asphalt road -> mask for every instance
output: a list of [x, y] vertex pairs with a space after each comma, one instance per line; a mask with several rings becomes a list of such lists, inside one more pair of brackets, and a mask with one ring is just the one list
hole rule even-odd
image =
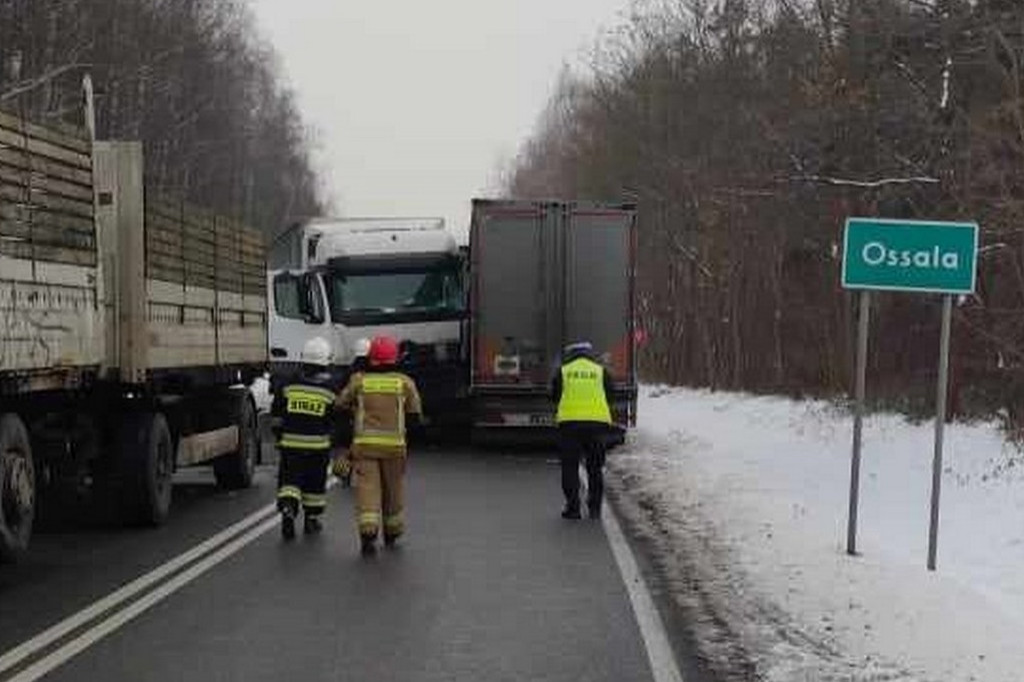
[[[253, 514], [273, 502], [273, 468], [262, 468], [255, 488], [234, 495], [215, 491], [206, 472], [189, 472], [175, 491], [175, 505], [169, 525], [157, 530], [65, 529], [38, 534], [28, 560], [16, 567], [0, 567], [0, 682], [41, 679], [74, 681], [267, 680], [572, 680], [629, 682], [654, 679], [641, 629], [605, 529], [600, 522], [566, 522], [559, 518], [558, 466], [542, 457], [430, 451], [412, 457], [408, 477], [408, 533], [399, 549], [368, 559], [359, 556], [350, 489], [332, 488], [324, 535], [282, 543], [273, 516]], [[168, 573], [70, 625], [66, 618], [162, 565]], [[222, 544], [175, 564], [169, 562], [240, 519], [258, 517]], [[63, 621], [67, 628], [33, 648], [24, 642]]]

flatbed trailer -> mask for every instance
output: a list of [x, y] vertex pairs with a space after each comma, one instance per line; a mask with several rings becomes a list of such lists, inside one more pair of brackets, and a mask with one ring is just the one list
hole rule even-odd
[[94, 142], [85, 131], [43, 128], [0, 112], [0, 560], [12, 560], [27, 550], [37, 512], [49, 506], [103, 497], [116, 501], [125, 522], [160, 525], [170, 512], [172, 473], [182, 466], [212, 465], [219, 485], [231, 488], [249, 487], [261, 449], [256, 406], [249, 385], [267, 369], [265, 257], [261, 234], [179, 202], [146, 195], [142, 145], [136, 142]]

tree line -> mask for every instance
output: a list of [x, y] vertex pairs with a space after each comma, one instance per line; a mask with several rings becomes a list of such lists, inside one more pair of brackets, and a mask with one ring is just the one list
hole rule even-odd
[[[535, 131], [507, 176], [512, 195], [631, 200], [639, 205], [640, 322], [651, 338], [641, 358], [647, 380], [744, 390], [833, 395], [850, 390], [854, 365], [855, 297], [839, 287], [842, 231], [846, 216], [978, 220], [983, 230], [977, 294], [959, 300], [955, 310], [952, 367], [953, 411], [985, 415], [1004, 408], [1014, 417], [1024, 392], [1024, 96], [1024, 6], [1016, 0], [668, 0], [636, 4], [628, 21], [598, 43], [587, 69], [566, 70]], [[933, 404], [938, 348], [940, 299], [921, 295], [882, 294], [874, 297], [868, 391], [883, 400], [905, 400], [907, 409], [924, 410]]]
[[270, 233], [277, 233], [291, 218], [320, 214], [322, 204], [317, 178], [311, 163], [309, 135], [304, 127], [291, 92], [281, 83], [272, 49], [259, 38], [252, 15], [241, 0], [0, 0], [0, 107], [42, 124], [68, 122], [83, 125], [81, 79], [87, 72], [94, 81], [98, 138], [143, 140], [145, 150], [147, 189], [194, 203], [239, 218]]

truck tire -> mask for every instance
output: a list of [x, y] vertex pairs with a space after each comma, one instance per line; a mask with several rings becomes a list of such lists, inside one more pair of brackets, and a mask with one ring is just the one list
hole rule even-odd
[[35, 472], [31, 446], [27, 430], [19, 417], [13, 414], [5, 414], [0, 419], [0, 563], [13, 561], [26, 551], [31, 536], [36, 507]]
[[260, 453], [261, 441], [255, 406], [250, 396], [245, 396], [242, 400], [236, 423], [239, 430], [239, 447], [237, 451], [217, 458], [213, 463], [214, 472], [217, 483], [221, 488], [230, 490], [245, 489], [252, 485], [255, 469]]
[[119, 441], [119, 454], [122, 471], [121, 479], [125, 518], [128, 523], [152, 526], [159, 526], [165, 522], [170, 512], [175, 455], [172, 437], [166, 418], [161, 413], [139, 412], [128, 416], [120, 426]]

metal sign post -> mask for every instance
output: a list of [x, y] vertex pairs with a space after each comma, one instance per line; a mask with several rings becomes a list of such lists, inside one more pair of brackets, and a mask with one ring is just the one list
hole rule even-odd
[[943, 452], [944, 426], [946, 419], [948, 387], [949, 354], [951, 330], [952, 304], [953, 297], [948, 294], [944, 296], [940, 342], [939, 371], [937, 388], [936, 407], [935, 439], [933, 461], [929, 537], [927, 568], [934, 572], [936, 565], [937, 545]]
[[854, 415], [853, 448], [851, 468], [847, 538], [847, 554], [856, 555], [856, 540], [859, 494], [860, 465], [861, 461], [863, 418], [865, 410], [865, 391], [870, 309], [870, 291], [862, 290], [860, 296], [858, 327], [857, 356]]
[[858, 333], [854, 426], [847, 539], [847, 554], [856, 555], [856, 540], [863, 425], [870, 304], [868, 291], [881, 290], [944, 294], [937, 392], [937, 409], [933, 459], [928, 558], [928, 570], [935, 570], [936, 562], [944, 435], [948, 387], [949, 354], [953, 295], [973, 293], [976, 276], [979, 228], [976, 223], [930, 222], [865, 218], [849, 218], [846, 223], [842, 268], [842, 287], [861, 291]]

